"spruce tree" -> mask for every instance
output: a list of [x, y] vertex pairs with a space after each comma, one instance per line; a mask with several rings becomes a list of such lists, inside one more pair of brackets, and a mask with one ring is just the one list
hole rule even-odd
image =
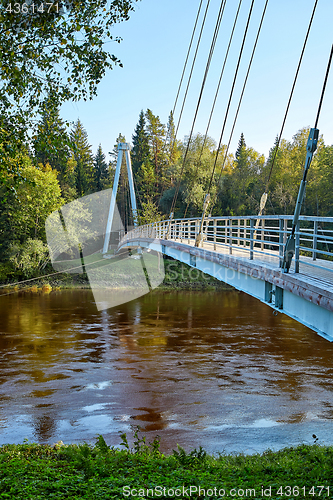
[[96, 154], [94, 158], [94, 174], [95, 188], [97, 192], [105, 188], [108, 178], [108, 166], [106, 162], [106, 157], [102, 150], [101, 144], [99, 144]]
[[165, 141], [165, 126], [161, 122], [159, 116], [155, 116], [150, 109], [147, 109], [146, 115], [147, 121], [147, 129], [149, 138], [150, 152], [150, 156], [155, 167], [155, 170], [157, 174], [161, 173], [166, 162], [166, 158], [164, 145]]
[[138, 123], [132, 136], [133, 147], [131, 151], [131, 158], [132, 164], [133, 174], [136, 175], [140, 168], [142, 164], [150, 160], [149, 140], [148, 135], [146, 131], [146, 123], [145, 116], [143, 110], [141, 110]]
[[240, 157], [246, 148], [246, 145], [244, 135], [242, 132], [240, 138], [238, 145], [235, 155], [236, 160], [239, 160]]
[[82, 196], [91, 192], [94, 190], [93, 159], [93, 155], [91, 149], [91, 147], [88, 142], [88, 135], [79, 119], [78, 119], [70, 135], [71, 146], [73, 154], [73, 157], [76, 163], [75, 169], [76, 185], [77, 195]]

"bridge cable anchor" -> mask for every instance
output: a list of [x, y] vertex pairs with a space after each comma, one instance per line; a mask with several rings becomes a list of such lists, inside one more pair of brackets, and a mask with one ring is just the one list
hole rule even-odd
[[199, 231], [196, 237], [195, 244], [196, 247], [199, 247], [200, 243], [203, 242], [203, 235], [202, 235], [204, 220], [205, 220], [206, 212], [207, 211], [210, 200], [210, 193], [207, 193], [204, 199], [203, 206], [203, 211], [199, 229]]

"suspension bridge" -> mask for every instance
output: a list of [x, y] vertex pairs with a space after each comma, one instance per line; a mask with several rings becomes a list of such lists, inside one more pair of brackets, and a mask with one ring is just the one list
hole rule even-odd
[[[332, 46], [314, 127], [309, 132], [303, 177], [300, 184], [294, 215], [263, 216], [268, 193], [270, 180], [311, 27], [318, 1], [315, 1], [283, 121], [265, 189], [261, 199], [259, 215], [249, 217], [212, 217], [207, 215], [214, 175], [237, 78], [253, 6], [252, 1], [227, 105], [211, 178], [203, 206], [202, 218], [192, 219], [173, 219], [174, 211], [194, 127], [213, 53], [225, 5], [222, 0], [193, 121], [168, 220], [136, 227], [122, 238], [118, 249], [136, 246], [147, 251], [155, 250], [196, 268], [255, 297], [273, 308], [275, 313], [282, 312], [314, 330], [328, 340], [333, 341], [333, 265], [332, 254], [333, 232], [333, 217], [305, 217], [300, 215], [305, 192], [307, 175], [319, 138], [318, 122], [333, 53]], [[230, 145], [268, 3], [266, 1], [239, 100], [218, 181], [218, 185]], [[206, 138], [233, 36], [232, 29], [206, 132]], [[241, 1], [234, 20], [236, 25]], [[133, 211], [134, 221], [136, 216], [136, 205]], [[130, 180], [131, 193], [135, 189]]]
[[[78, 206], [94, 207], [91, 227], [89, 231], [76, 220], [73, 228], [70, 204], [62, 208], [62, 219], [56, 212], [50, 217], [47, 229], [51, 258], [55, 265], [59, 256], [68, 254], [70, 234], [81, 235], [75, 238], [80, 242], [76, 250], [77, 262], [79, 254], [83, 265], [83, 258], [98, 252], [105, 258], [110, 259], [114, 257], [110, 250], [111, 234], [117, 232], [121, 236], [116, 252], [137, 248], [147, 282], [140, 286], [144, 292], [135, 290], [133, 285], [125, 301], [138, 297], [152, 288], [149, 278], [151, 268], [147, 269], [145, 256], [152, 252], [171, 257], [218, 279], [262, 301], [273, 309], [274, 314], [283, 313], [314, 330], [328, 340], [333, 341], [333, 217], [317, 217], [301, 216], [307, 176], [319, 137], [318, 122], [333, 53], [332, 46], [314, 127], [309, 132], [303, 176], [300, 185], [294, 215], [269, 216], [264, 214], [271, 176], [318, 0], [315, 1], [281, 129], [262, 198], [258, 215], [240, 217], [210, 216], [214, 202], [210, 197], [213, 185], [218, 186], [234, 130], [268, 3], [266, 0], [224, 156], [220, 173], [216, 181], [216, 167], [240, 65], [254, 1], [251, 4], [217, 150], [209, 184], [204, 201], [201, 218], [186, 218], [174, 219], [174, 211], [200, 103], [216, 42], [226, 2], [222, 0], [220, 8], [194, 117], [175, 190], [168, 219], [146, 225], [139, 225], [129, 143], [118, 143], [118, 158], [112, 191], [88, 196], [80, 200]], [[124, 234], [117, 211], [116, 200], [123, 154], [125, 154], [134, 228]], [[105, 298], [105, 276], [91, 272], [90, 280], [99, 310], [118, 304], [122, 301], [112, 298], [112, 275], [109, 280], [109, 299]], [[204, 141], [206, 140], [211, 119], [238, 17], [241, 4], [240, 0], [210, 115]], [[196, 50], [182, 107], [183, 109], [197, 51]], [[86, 243], [89, 239], [95, 242], [91, 249]], [[103, 273], [108, 268], [106, 260], [102, 265]], [[181, 111], [173, 142], [174, 144], [181, 116]], [[181, 86], [187, 61], [187, 56], [180, 84]], [[154, 282], [156, 287], [163, 278]], [[204, 17], [198, 43], [205, 21]], [[179, 87], [173, 112], [179, 95]], [[101, 238], [94, 239], [97, 232]], [[109, 209], [106, 221], [107, 205]], [[201, 0], [198, 15], [202, 4]], [[209, 4], [208, 0], [205, 15]]]

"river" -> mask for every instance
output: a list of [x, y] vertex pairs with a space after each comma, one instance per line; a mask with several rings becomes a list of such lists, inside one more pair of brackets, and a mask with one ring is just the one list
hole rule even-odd
[[136, 300], [109, 310], [98, 312], [90, 290], [70, 290], [40, 294], [14, 293], [0, 297], [0, 443], [20, 443], [27, 439], [32, 442], [53, 443], [61, 440], [65, 443], [92, 442], [101, 433], [109, 445], [118, 446], [121, 441], [120, 434], [125, 432], [131, 441], [136, 425], [150, 442], [159, 434], [162, 452], [170, 452], [179, 444], [187, 450], [202, 446], [210, 453], [237, 452], [252, 453], [294, 445], [303, 442], [311, 444], [317, 438], [319, 443], [329, 444], [333, 443], [333, 345], [310, 330], [282, 314], [274, 315], [272, 309], [246, 294], [232, 290], [220, 291], [155, 291]]

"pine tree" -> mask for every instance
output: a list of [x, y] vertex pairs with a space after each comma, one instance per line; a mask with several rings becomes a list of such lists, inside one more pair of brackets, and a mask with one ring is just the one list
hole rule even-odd
[[136, 175], [140, 168], [143, 163], [150, 160], [149, 139], [146, 130], [146, 124], [145, 115], [142, 109], [139, 116], [139, 120], [132, 138], [133, 147], [131, 153], [131, 159], [132, 163], [133, 175]]
[[76, 187], [77, 193], [80, 197], [93, 191], [94, 186], [93, 165], [93, 155], [91, 149], [91, 147], [88, 142], [88, 135], [79, 119], [78, 119], [70, 135], [71, 146], [74, 159], [76, 163], [75, 169], [76, 179]]
[[97, 150], [97, 152], [94, 158], [94, 172], [95, 190], [99, 191], [105, 188], [108, 180], [108, 174], [109, 176], [108, 167], [105, 155], [102, 150], [101, 143]]

